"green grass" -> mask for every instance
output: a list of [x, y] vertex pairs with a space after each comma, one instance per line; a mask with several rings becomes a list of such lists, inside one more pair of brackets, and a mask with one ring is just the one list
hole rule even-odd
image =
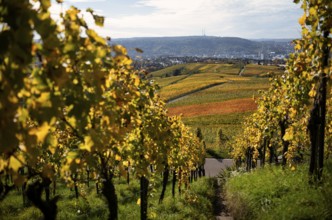
[[256, 170], [251, 173], [245, 173], [240, 175], [236, 175], [228, 179], [225, 188], [227, 203], [233, 214], [234, 218], [239, 219], [317, 219], [332, 219], [332, 161], [325, 162], [324, 173], [324, 183], [317, 185], [308, 185], [308, 165], [299, 165], [295, 171], [274, 166]]
[[[173, 199], [170, 194], [170, 190], [167, 191], [167, 196], [164, 201], [162, 205], [154, 205], [154, 209], [157, 214], [157, 219], [198, 219], [196, 220], [205, 219], [213, 219], [213, 204], [214, 194], [215, 190], [213, 186], [213, 179], [202, 178], [190, 186], [190, 190], [186, 192], [180, 197]], [[167, 187], [170, 189], [170, 186]]]
[[[150, 219], [172, 219], [176, 220], [185, 219], [213, 219], [213, 214], [212, 203], [214, 195], [214, 190], [212, 180], [207, 178], [202, 178], [197, 181], [192, 183], [190, 189], [186, 190], [180, 195], [176, 192], [176, 197], [172, 199], [171, 192], [171, 184], [168, 185], [164, 201], [162, 204], [158, 204], [159, 195], [161, 190], [160, 184], [161, 178], [156, 178], [156, 190], [150, 190], [148, 213]], [[61, 196], [58, 202], [58, 212], [57, 219], [63, 220], [72, 219], [107, 219], [108, 215], [107, 203], [101, 194], [97, 194], [93, 183], [92, 182], [89, 188], [85, 186], [83, 188], [86, 193], [86, 199], [80, 198], [76, 200], [74, 191], [72, 191], [63, 184], [59, 183], [57, 194]], [[128, 185], [122, 180], [117, 179], [115, 187], [117, 191], [119, 207], [119, 219], [140, 219], [140, 206], [136, 204], [140, 194], [138, 181], [134, 180]], [[23, 207], [21, 192], [13, 191], [0, 203], [0, 219], [15, 220], [41, 219], [42, 215], [38, 209], [32, 206], [28, 207]]]

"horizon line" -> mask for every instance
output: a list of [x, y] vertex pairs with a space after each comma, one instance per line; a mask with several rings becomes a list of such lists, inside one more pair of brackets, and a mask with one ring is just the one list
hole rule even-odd
[[116, 37], [116, 38], [111, 37], [111, 39], [127, 39], [144, 38], [173, 38], [190, 37], [203, 37], [201, 38], [208, 37], [225, 38], [237, 38], [249, 40], [281, 40], [298, 39], [296, 38], [285, 37], [279, 38], [280, 37], [272, 38], [268, 38], [264, 37], [258, 38], [249, 38], [233, 36], [224, 36], [206, 35], [178, 35], [176, 36], [146, 36], [128, 37]]

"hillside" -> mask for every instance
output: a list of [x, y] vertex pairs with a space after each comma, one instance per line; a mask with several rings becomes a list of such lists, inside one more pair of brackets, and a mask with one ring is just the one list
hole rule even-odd
[[201, 36], [192, 36], [190, 37], [154, 37], [119, 39], [114, 39], [110, 42], [113, 44], [120, 44], [129, 49], [129, 55], [134, 57], [138, 55], [134, 49], [135, 48], [140, 48], [145, 52], [139, 56], [147, 57], [170, 56], [195, 56], [200, 57], [204, 56], [213, 57], [227, 57], [242, 58], [246, 57], [255, 58], [260, 58], [258, 53], [263, 53], [267, 55], [271, 54], [276, 55], [287, 55], [293, 48], [290, 42], [292, 40], [250, 40], [234, 37], [223, 37]]
[[241, 123], [244, 117], [248, 115], [256, 109], [255, 98], [259, 95], [258, 91], [269, 88], [269, 80], [267, 76], [267, 72], [278, 74], [283, 71], [276, 66], [265, 66], [253, 64], [249, 64], [244, 67], [234, 64], [216, 64], [194, 63], [176, 65], [151, 73], [151, 76], [160, 87], [159, 92], [162, 98], [166, 100], [170, 116], [182, 114], [184, 122], [194, 130], [198, 127], [201, 128], [209, 153], [215, 156], [225, 155], [227, 143], [225, 142], [222, 146], [218, 144], [217, 137], [218, 130], [222, 129], [225, 138], [231, 141], [233, 137], [239, 133], [241, 128]]

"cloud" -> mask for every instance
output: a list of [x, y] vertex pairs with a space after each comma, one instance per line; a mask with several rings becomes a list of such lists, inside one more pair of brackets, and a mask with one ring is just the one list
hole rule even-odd
[[114, 30], [114, 35], [119, 36], [123, 33], [122, 37], [143, 36], [164, 36], [187, 35], [200, 35], [202, 30], [205, 29], [208, 35], [225, 36], [235, 36], [251, 38], [276, 37], [294, 37], [298, 35], [297, 22], [298, 18], [302, 13], [298, 6], [287, 0], [231, 0], [166, 0], [139, 0], [136, 4], [137, 7], [149, 7], [153, 8], [152, 12], [146, 14], [142, 14], [119, 17], [110, 17], [107, 23], [107, 27]]
[[[162, 36], [201, 35], [204, 28], [207, 35], [220, 36], [234, 36], [248, 38], [293, 38], [299, 36], [300, 28], [297, 22], [298, 19], [303, 13], [298, 5], [293, 4], [290, 0], [206, 0], [128, 0], [119, 2], [114, 0], [104, 1], [98, 4], [92, 3], [97, 1], [81, 0], [69, 0], [64, 7], [68, 7], [72, 3], [83, 7], [90, 7], [100, 14], [106, 16], [104, 28], [97, 28], [99, 33], [104, 36], [109, 36], [117, 38], [122, 37], [157, 36]], [[94, 27], [92, 18], [88, 18], [90, 24]], [[118, 8], [116, 12], [112, 11], [112, 8]], [[81, 4], [77, 2], [89, 2], [92, 4], [85, 3]]]

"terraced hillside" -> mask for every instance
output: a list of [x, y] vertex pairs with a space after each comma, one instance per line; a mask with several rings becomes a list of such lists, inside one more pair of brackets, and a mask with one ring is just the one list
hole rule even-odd
[[[215, 64], [193, 63], [191, 64], [180, 64], [151, 73], [151, 74], [160, 87], [160, 95], [167, 101], [170, 115], [178, 114], [182, 114], [185, 123], [195, 129], [199, 127], [201, 128], [207, 147], [211, 155], [225, 155], [227, 152], [227, 146], [232, 138], [240, 131], [242, 119], [256, 109], [254, 98], [259, 95], [259, 90], [263, 90], [269, 88], [269, 82], [268, 73], [278, 74], [283, 71], [279, 67], [275, 66], [266, 66], [251, 64], [245, 66], [234, 64]], [[224, 135], [224, 140], [222, 144], [218, 142], [217, 135], [220, 128]]]

